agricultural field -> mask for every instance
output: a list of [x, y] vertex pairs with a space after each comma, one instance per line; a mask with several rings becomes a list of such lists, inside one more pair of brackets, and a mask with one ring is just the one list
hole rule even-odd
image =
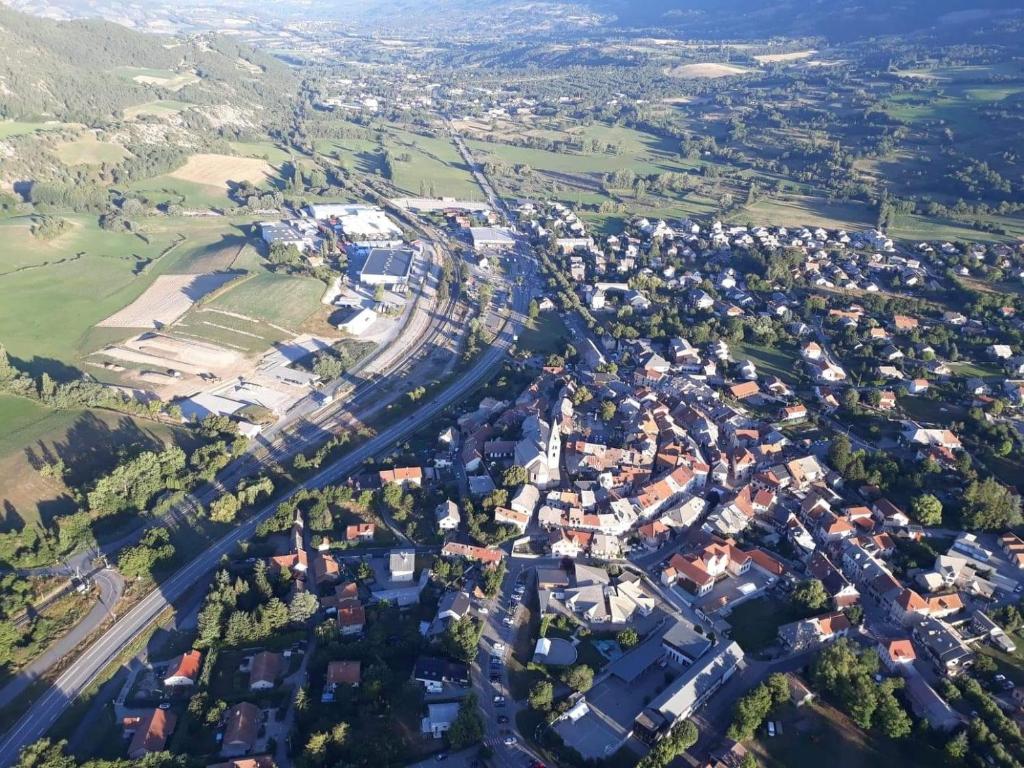
[[[412, 195], [429, 194], [432, 188], [436, 196], [449, 196], [461, 199], [481, 199], [482, 193], [451, 140], [445, 136], [431, 137], [395, 129], [388, 132], [386, 146], [391, 154], [393, 166], [392, 182], [402, 190]], [[410, 160], [400, 159], [407, 154]]]
[[186, 182], [219, 188], [228, 187], [229, 183], [247, 181], [256, 185], [273, 177], [277, 174], [268, 162], [259, 158], [212, 154], [196, 154], [189, 157], [183, 166], [171, 172], [169, 176]]
[[383, 158], [380, 145], [369, 139], [348, 138], [344, 139], [322, 140], [316, 142], [315, 147], [318, 153], [333, 158], [347, 168], [355, 172], [372, 175], [381, 171], [383, 167]]
[[204, 306], [208, 308], [234, 313], [282, 327], [289, 331], [300, 332], [306, 323], [323, 308], [320, 300], [325, 290], [324, 282], [311, 278], [276, 274], [264, 272], [233, 287]]
[[177, 91], [188, 85], [199, 82], [200, 78], [192, 72], [181, 73], [170, 70], [135, 67], [118, 67], [116, 73], [120, 76], [143, 85], [152, 85], [172, 91]]
[[195, 302], [235, 278], [231, 273], [208, 273], [204, 274], [162, 275], [158, 277], [143, 294], [130, 304], [99, 323], [98, 327], [157, 329], [173, 323], [185, 314]]
[[94, 132], [86, 132], [75, 140], [59, 144], [56, 148], [56, 155], [67, 166], [88, 165], [115, 164], [124, 159], [129, 154], [125, 148], [116, 143], [99, 140]]
[[732, 64], [706, 62], [708, 63], [695, 63], [679, 65], [666, 70], [665, 74], [672, 78], [695, 79], [714, 79], [745, 74], [752, 70]]
[[245, 256], [244, 237], [231, 223], [216, 219], [170, 220], [153, 224], [147, 240], [126, 232], [103, 232], [93, 217], [69, 216], [73, 229], [55, 240], [42, 242], [30, 235], [28, 216], [0, 221], [0, 239], [6, 244], [0, 256], [0, 292], [6, 299], [0, 303], [0, 342], [36, 375], [45, 370], [58, 377], [64, 377], [67, 365], [78, 365], [83, 357], [108, 342], [128, 335], [123, 329], [93, 329], [96, 324], [130, 304], [162, 274], [217, 271], [252, 264], [254, 255]]

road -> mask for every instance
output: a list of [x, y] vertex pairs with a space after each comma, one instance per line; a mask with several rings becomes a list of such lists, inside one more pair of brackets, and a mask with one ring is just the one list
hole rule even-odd
[[41, 738], [82, 692], [105, 668], [169, 606], [198, 585], [202, 585], [219, 563], [221, 557], [233, 551], [240, 542], [251, 537], [260, 523], [271, 516], [280, 502], [286, 500], [303, 488], [318, 488], [333, 484], [347, 477], [369, 458], [380, 455], [428, 422], [451, 404], [461, 399], [494, 373], [522, 328], [528, 297], [527, 292], [517, 288], [511, 293], [512, 305], [508, 318], [491, 345], [459, 379], [407, 417], [385, 429], [256, 514], [202, 552], [145, 597], [87, 649], [53, 684], [0, 741], [0, 765], [12, 765], [16, 760], [21, 748]]
[[94, 582], [99, 591], [99, 599], [86, 616], [62, 637], [47, 648], [0, 690], [0, 707], [5, 707], [11, 703], [54, 666], [69, 655], [113, 614], [113, 610], [124, 592], [124, 580], [117, 571], [108, 568], [99, 571], [93, 576]]

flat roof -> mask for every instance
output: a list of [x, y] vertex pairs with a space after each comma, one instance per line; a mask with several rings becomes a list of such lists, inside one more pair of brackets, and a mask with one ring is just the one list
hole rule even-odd
[[490, 227], [471, 227], [470, 231], [474, 244], [514, 244], [515, 240], [510, 231], [504, 228]]
[[410, 273], [414, 254], [408, 249], [373, 248], [369, 252], [366, 262], [361, 271], [360, 275], [384, 275], [392, 277], [408, 277]]

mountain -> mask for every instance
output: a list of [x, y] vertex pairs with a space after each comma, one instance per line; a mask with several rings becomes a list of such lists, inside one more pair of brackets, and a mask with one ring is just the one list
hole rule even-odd
[[124, 108], [161, 98], [171, 98], [197, 104], [249, 104], [294, 91], [296, 81], [287, 66], [273, 58], [214, 35], [186, 40], [137, 32], [111, 22], [99, 20], [56, 21], [33, 17], [0, 5], [0, 118], [32, 120], [39, 119], [92, 122]]

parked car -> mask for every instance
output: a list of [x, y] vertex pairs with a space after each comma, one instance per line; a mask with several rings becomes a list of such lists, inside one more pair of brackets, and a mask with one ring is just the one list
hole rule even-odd
[[504, 696], [500, 695], [495, 695], [493, 698], [493, 703], [497, 706], [504, 706], [506, 701]]
[[767, 730], [769, 737], [774, 737], [776, 734], [776, 730], [774, 721], [768, 721], [767, 726]]
[[509, 735], [502, 742], [507, 746], [512, 746], [516, 744], [517, 740], [515, 736]]

